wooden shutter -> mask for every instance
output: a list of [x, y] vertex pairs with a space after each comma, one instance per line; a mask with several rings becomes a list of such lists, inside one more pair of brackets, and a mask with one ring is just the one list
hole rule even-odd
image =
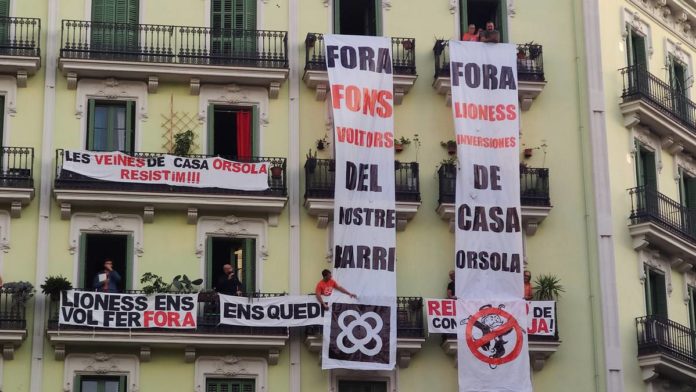
[[78, 282], [75, 288], [81, 288], [92, 289], [92, 284], [91, 280], [86, 282], [85, 275], [86, 253], [87, 252], [86, 245], [87, 247], [86, 233], [80, 233], [79, 240], [79, 247], [78, 251], [79, 253], [78, 278]]
[[210, 379], [206, 381], [206, 392], [255, 392], [255, 380], [251, 379]]
[[334, 0], [333, 7], [333, 12], [334, 28], [333, 32], [336, 34], [340, 34], [341, 33], [340, 22], [340, 16], [341, 0]]
[[256, 0], [233, 0], [232, 7], [233, 35], [234, 39], [233, 44], [233, 52], [239, 52], [242, 57], [248, 59], [253, 58], [256, 47], [256, 38], [255, 34], [256, 26]]
[[206, 275], [205, 279], [206, 283], [206, 289], [212, 289], [216, 283], [215, 280], [213, 268], [213, 236], [206, 236], [206, 250], [205, 248], [206, 255]]
[[664, 274], [658, 272], [653, 270], [652, 273], [653, 281], [651, 287], [653, 291], [654, 303], [654, 314], [665, 317], [666, 318], [668, 314], [667, 309], [666, 286], [665, 278]]
[[87, 118], [88, 126], [87, 139], [85, 145], [87, 150], [94, 150], [95, 126], [95, 111], [96, 101], [93, 99], [88, 99], [88, 109]]
[[126, 261], [123, 275], [121, 285], [124, 290], [133, 290], [131, 277], [133, 269], [134, 240], [133, 234], [128, 234], [126, 240]]
[[244, 239], [244, 288], [247, 293], [251, 293], [256, 291], [256, 278], [255, 274], [256, 266], [255, 243], [255, 239]]
[[642, 69], [647, 70], [647, 63], [646, 50], [645, 39], [644, 37], [633, 32], [629, 35], [631, 36], [633, 54], [634, 56], [634, 63]]
[[0, 0], [0, 17], [9, 17], [10, 15], [10, 0]]
[[655, 153], [650, 151], [642, 150], [642, 160], [644, 176], [644, 183], [646, 187], [654, 191], [658, 190], [657, 189], [657, 178], [655, 158]]
[[214, 155], [215, 153], [214, 143], [215, 129], [215, 108], [213, 104], [209, 104], [207, 111], [207, 155]]
[[124, 143], [125, 151], [131, 153], [135, 151], [135, 107], [136, 101], [127, 101], [126, 106], [126, 119], [125, 124], [126, 128], [125, 135], [125, 139]]
[[127, 392], [127, 376], [123, 375], [121, 376], [119, 376], [119, 392]]

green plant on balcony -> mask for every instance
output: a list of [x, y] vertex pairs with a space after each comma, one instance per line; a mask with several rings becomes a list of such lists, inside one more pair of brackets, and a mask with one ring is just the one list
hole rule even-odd
[[550, 301], [559, 299], [561, 294], [566, 291], [560, 283], [560, 279], [556, 276], [551, 274], [546, 274], [544, 275], [540, 275], [535, 279], [534, 294], [534, 299], [542, 301]]
[[330, 142], [328, 141], [328, 137], [326, 134], [324, 137], [316, 140], [316, 146], [317, 150], [322, 151], [330, 145]]
[[317, 162], [317, 154], [316, 150], [312, 155], [312, 152], [311, 147], [306, 155], [306, 167], [309, 173], [313, 174], [316, 168]]
[[446, 177], [450, 178], [454, 178], [456, 174], [458, 164], [458, 160], [456, 154], [448, 158], [441, 160], [439, 164], [439, 168], [443, 170]]
[[49, 276], [45, 279], [44, 283], [40, 286], [42, 290], [42, 293], [48, 295], [51, 301], [58, 301], [62, 293], [73, 289], [71, 282], [66, 278], [61, 275], [57, 276]]
[[141, 276], [140, 283], [145, 285], [141, 289], [145, 294], [164, 293], [169, 291], [169, 284], [165, 283], [162, 277], [156, 274], [146, 272]]
[[446, 148], [449, 155], [453, 155], [456, 154], [457, 150], [457, 144], [455, 140], [449, 140], [447, 141], [441, 141], [440, 143], [442, 147]]
[[185, 275], [178, 275], [174, 277], [170, 286], [176, 293], [186, 294], [198, 292], [199, 288], [196, 286], [200, 286], [203, 282], [203, 279], [197, 279], [191, 280]]
[[399, 153], [399, 152], [403, 151], [404, 147], [410, 144], [411, 144], [411, 139], [402, 136], [402, 137], [399, 138], [394, 140], [394, 142], [395, 152]]
[[184, 156], [189, 154], [192, 146], [195, 135], [192, 130], [186, 130], [188, 131], [181, 132], [174, 135], [174, 142], [172, 154], [179, 156]]
[[11, 308], [13, 312], [23, 309], [34, 294], [34, 286], [30, 282], [22, 281], [17, 282], [8, 282], [3, 285], [3, 288], [8, 292], [12, 294], [11, 299]]
[[178, 275], [174, 277], [171, 283], [166, 283], [161, 276], [146, 271], [141, 278], [140, 283], [144, 284], [142, 290], [145, 294], [166, 293], [171, 292], [184, 294], [198, 292], [198, 287], [203, 283], [202, 279], [191, 280], [185, 275]]

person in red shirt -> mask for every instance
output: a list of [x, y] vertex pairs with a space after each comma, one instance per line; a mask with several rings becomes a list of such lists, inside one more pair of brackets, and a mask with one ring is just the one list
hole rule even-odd
[[318, 301], [326, 311], [330, 307], [325, 303], [322, 296], [331, 296], [334, 289], [348, 295], [352, 298], [357, 298], [357, 296], [339, 285], [336, 281], [332, 279], [332, 272], [325, 268], [322, 272], [322, 278], [317, 284], [315, 290], [315, 295]]
[[527, 300], [532, 300], [533, 298], [533, 291], [531, 283], [531, 272], [527, 270], [525, 270], [523, 274], [524, 280], [524, 299]]

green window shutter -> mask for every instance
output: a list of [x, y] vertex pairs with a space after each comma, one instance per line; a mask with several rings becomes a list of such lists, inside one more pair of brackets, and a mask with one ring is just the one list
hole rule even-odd
[[81, 386], [81, 382], [82, 376], [80, 375], [75, 375], [73, 378], [73, 389], [72, 387], [73, 392], [80, 392]]
[[689, 286], [688, 289], [689, 305], [688, 303], [689, 312], [690, 328], [696, 332], [696, 288]]
[[207, 111], [207, 155], [213, 155], [215, 151], [214, 146], [215, 120], [214, 122], [215, 114], [215, 109], [213, 104], [209, 104]]
[[333, 10], [334, 16], [333, 14], [334, 24], [334, 33], [336, 34], [340, 34], [341, 30], [340, 25], [340, 16], [341, 0], [334, 0], [333, 6]]
[[206, 275], [205, 280], [207, 289], [212, 289], [215, 284], [216, 284], [214, 275], [213, 266], [213, 237], [209, 235], [206, 239]]
[[251, 379], [207, 379], [206, 382], [206, 392], [255, 392], [255, 380]]
[[124, 276], [122, 276], [122, 280], [121, 284], [124, 290], [129, 290], [133, 289], [131, 279], [133, 268], [134, 239], [133, 234], [127, 235], [126, 246], [126, 262]]
[[135, 128], [135, 101], [128, 101], [126, 105], [126, 119], [125, 126], [126, 124], [125, 141], [124, 145], [125, 147], [125, 151], [130, 152], [134, 152]]
[[79, 240], [79, 255], [78, 278], [78, 288], [84, 288], [91, 289], [91, 281], [86, 281], [85, 272], [86, 256], [87, 248], [86, 233], [80, 233]]
[[95, 126], [95, 107], [96, 101], [93, 99], [88, 99], [88, 112], [87, 116], [88, 126], [88, 131], [86, 145], [87, 150], [94, 150]]
[[655, 153], [643, 150], [642, 159], [644, 175], [644, 182], [645, 186], [653, 190], [657, 190], [657, 178], [655, 158]]
[[686, 202], [682, 203], [687, 207], [691, 209], [696, 209], [696, 178], [692, 177], [684, 176], [683, 175], [684, 179], [685, 199], [682, 199]]
[[667, 309], [666, 286], [665, 277], [663, 274], [653, 271], [654, 280], [652, 283], [653, 294], [655, 299], [654, 304], [654, 314], [665, 317], [666, 318], [668, 314]]
[[643, 69], [647, 69], [647, 61], [646, 52], [645, 37], [639, 35], [634, 33], [631, 34], [632, 40], [632, 49], [634, 53], [635, 64]]
[[506, 0], [498, 0], [497, 11], [496, 16], [496, 20], [495, 22], [496, 28], [500, 33], [500, 38], [501, 42], [507, 42], [507, 9]]
[[10, 15], [10, 0], [0, 0], [0, 17], [9, 17]]
[[244, 239], [244, 287], [246, 292], [251, 293], [256, 291], [256, 277], [255, 272], [256, 268], [255, 239]]
[[627, 60], [627, 65], [632, 67], [635, 63], [633, 45], [633, 37], [632, 28], [627, 23], [625, 27], [626, 29], [626, 36], [625, 40]]

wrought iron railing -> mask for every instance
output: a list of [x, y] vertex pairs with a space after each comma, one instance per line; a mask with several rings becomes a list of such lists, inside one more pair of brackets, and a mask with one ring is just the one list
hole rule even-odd
[[[334, 198], [335, 168], [335, 161], [332, 159], [320, 159], [310, 158], [305, 163], [305, 179], [306, 183], [305, 194], [305, 198]], [[419, 167], [417, 162], [403, 162], [395, 161], [396, 201], [420, 201], [419, 172]]]
[[[263, 191], [248, 191], [218, 188], [202, 188], [155, 184], [145, 184], [105, 181], [92, 178], [63, 169], [64, 150], [59, 148], [56, 152], [56, 158], [55, 189], [117, 190], [124, 191], [135, 191], [207, 194], [233, 194], [265, 196], [287, 196], [286, 177], [286, 158], [274, 157], [220, 157], [240, 162], [270, 162], [271, 170], [268, 174], [268, 189]], [[163, 156], [165, 153], [135, 152], [127, 154], [139, 158], [151, 158]], [[213, 157], [212, 155], [190, 154], [185, 157], [196, 158], [204, 158]], [[274, 173], [273, 167], [280, 167], [280, 173]]]
[[[530, 206], [550, 206], [549, 173], [549, 168], [533, 168], [520, 166], [520, 197], [521, 205]], [[442, 164], [438, 170], [439, 184], [439, 203], [454, 203], [456, 190], [456, 177], [457, 169], [454, 164]]]
[[189, 64], [256, 67], [265, 68], [287, 68], [287, 31], [256, 30], [247, 30], [201, 27], [142, 24], [110, 23], [75, 20], [63, 20], [61, 34], [61, 57], [66, 58]]
[[652, 315], [643, 317], [636, 318], [637, 337], [638, 347], [638, 356], [657, 354], [663, 354], [676, 360], [690, 364], [692, 366], [696, 366], [696, 332], [690, 328], [677, 323], [662, 316]]
[[36, 18], [6, 17], [0, 17], [0, 55], [13, 56], [36, 57], [40, 57], [40, 48], [41, 26], [40, 19]]
[[637, 224], [647, 222], [651, 222], [656, 224], [667, 230], [684, 237], [692, 241], [696, 241], [696, 209], [687, 207], [650, 187], [643, 186], [639, 187], [628, 189], [631, 200], [631, 212], [630, 219], [632, 224]]
[[1, 147], [2, 156], [0, 158], [0, 188], [4, 187], [23, 188], [33, 188], [33, 177], [34, 149], [31, 147]]
[[[425, 336], [425, 332], [423, 318], [423, 299], [420, 297], [397, 297], [397, 336], [403, 338], [419, 338]], [[322, 326], [315, 325], [306, 327], [305, 331], [307, 335], [318, 335], [322, 333]]]
[[688, 127], [692, 133], [696, 133], [696, 104], [687, 97], [685, 91], [672, 88], [669, 84], [661, 80], [656, 76], [647, 71], [644, 67], [634, 65], [620, 70], [623, 81], [622, 99], [624, 103], [640, 100], [646, 102], [655, 109]]
[[[536, 44], [517, 44], [517, 71], [519, 80], [528, 81], [545, 81], [543, 61], [543, 49], [542, 45]], [[437, 40], [433, 48], [435, 63], [435, 78], [442, 77], [450, 77], [449, 40]]]
[[[415, 38], [410, 38], [391, 37], [392, 49], [392, 63], [394, 74], [409, 75], [416, 75], [415, 50]], [[325, 51], [323, 39], [323, 34], [317, 33], [308, 33], [305, 40], [305, 51], [306, 57], [305, 70], [326, 70], [326, 64]]]
[[[220, 323], [220, 304], [218, 295], [214, 292], [202, 292], [198, 294], [197, 328], [193, 329], [178, 329], [156, 328], [138, 329], [139, 332], [158, 333], [193, 333], [224, 334], [259, 335], [288, 335], [288, 330], [284, 327], [251, 327], [224, 325]], [[59, 311], [60, 305], [58, 301], [49, 301], [49, 309], [48, 330], [98, 330], [111, 331], [114, 329], [106, 328], [98, 328], [68, 325], [59, 325]], [[285, 295], [285, 293], [247, 293], [242, 296], [252, 298], [265, 298]], [[139, 290], [128, 290], [123, 293], [140, 294], [144, 293]]]
[[8, 288], [0, 288], [0, 329], [13, 330], [26, 328], [26, 306], [25, 299], [26, 293], [18, 292]]

